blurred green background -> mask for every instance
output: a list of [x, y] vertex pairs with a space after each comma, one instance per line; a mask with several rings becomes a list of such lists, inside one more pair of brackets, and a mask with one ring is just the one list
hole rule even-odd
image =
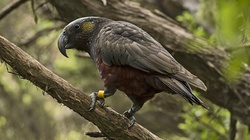
[[[1, 61], [0, 72], [0, 139], [5, 140], [83, 140], [94, 139], [85, 136], [85, 132], [99, 130], [92, 124], [55, 100], [28, 81], [10, 73], [14, 71], [10, 67]], [[31, 1], [27, 1], [4, 18], [0, 20], [0, 34], [17, 45], [40, 62], [45, 66], [77, 87], [86, 93], [90, 93], [103, 88], [103, 84], [92, 61], [88, 58], [82, 58], [80, 53], [73, 51], [68, 51], [70, 59], [63, 57], [58, 50], [57, 45], [57, 40], [62, 28], [66, 23], [60, 21], [55, 8], [45, 1], [41, 0], [33, 1], [33, 7]], [[172, 11], [165, 11], [170, 4], [175, 2], [175, 0], [134, 0], [149, 9], [158, 9], [170, 16], [191, 32], [207, 39], [216, 46], [229, 51], [231, 56], [227, 63], [224, 73], [229, 82], [233, 84], [240, 76], [244, 70], [244, 66], [249, 64], [249, 46], [250, 24], [249, 20], [250, 6], [250, 0], [185, 0], [190, 6], [181, 5]], [[226, 110], [218, 106], [211, 103], [210, 107], [212, 111], [209, 112], [200, 107], [190, 105], [178, 96], [164, 94], [160, 94], [150, 101], [136, 114], [137, 122], [141, 124], [154, 133], [164, 139], [175, 140], [175, 139], [184, 140], [222, 140], [229, 139], [229, 133], [230, 113]], [[131, 102], [123, 93], [119, 92], [107, 100], [107, 104], [120, 113], [122, 113], [130, 107]], [[245, 140], [250, 139], [248, 132], [248, 128], [243, 124], [237, 122], [237, 140]], [[0, 0], [0, 10], [6, 7], [14, 0]], [[180, 107], [176, 107], [174, 101], [179, 101]], [[247, 46], [245, 49], [241, 46]]]

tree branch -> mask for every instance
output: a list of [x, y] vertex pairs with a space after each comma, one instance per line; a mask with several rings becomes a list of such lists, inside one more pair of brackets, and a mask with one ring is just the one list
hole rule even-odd
[[17, 44], [19, 46], [30, 46], [28, 45], [32, 44], [41, 37], [45, 35], [54, 30], [57, 30], [63, 28], [63, 25], [61, 24], [56, 24], [52, 27], [49, 27], [36, 32], [36, 33], [32, 35], [32, 36]]
[[110, 108], [101, 108], [97, 105], [95, 111], [89, 112], [87, 111], [89, 107], [91, 99], [81, 91], [70, 84], [69, 83], [52, 72], [37, 61], [18, 47], [4, 38], [0, 36], [0, 58], [14, 69], [19, 75], [28, 80], [46, 92], [54, 98], [60, 103], [62, 103], [83, 117], [95, 124], [101, 131], [104, 135], [111, 139], [123, 139], [138, 140], [142, 139], [159, 140], [159, 138], [138, 124], [137, 124], [128, 130], [129, 120], [122, 115], [116, 112]]
[[1, 20], [7, 15], [13, 11], [15, 9], [27, 1], [29, 0], [17, 0], [15, 1], [14, 1], [3, 8], [0, 12], [0, 20]]
[[250, 93], [249, 95], [250, 87], [250, 68], [248, 67], [237, 84], [233, 85], [229, 85], [222, 75], [222, 71], [225, 67], [225, 63], [228, 59], [229, 53], [224, 50], [216, 48], [206, 40], [196, 36], [190, 33], [186, 30], [182, 28], [172, 21], [161, 16], [157, 15], [149, 10], [142, 7], [137, 3], [126, 0], [108, 0], [106, 6], [99, 0], [86, 0], [72, 1], [50, 0], [49, 1], [57, 10], [62, 19], [69, 22], [79, 17], [86, 16], [94, 16], [92, 15], [107, 17], [116, 20], [124, 20], [135, 24], [141, 27], [148, 32], [163, 45], [166, 49], [170, 51], [181, 64], [204, 81], [208, 88], [207, 93], [201, 92], [203, 96], [219, 106], [226, 108], [239, 120], [250, 126]]

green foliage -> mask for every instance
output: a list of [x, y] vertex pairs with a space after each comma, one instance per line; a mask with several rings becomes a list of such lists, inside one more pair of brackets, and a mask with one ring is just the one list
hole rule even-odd
[[195, 21], [193, 17], [189, 12], [185, 11], [181, 14], [183, 15], [177, 16], [177, 21], [181, 22], [183, 26], [187, 28], [187, 29], [191, 31], [195, 34], [202, 37], [207, 37], [207, 36], [206, 32], [205, 32], [203, 27], [199, 26], [198, 25]]
[[193, 33], [194, 34], [200, 37], [202, 37], [206, 38], [212, 43], [216, 42], [215, 41], [215, 37], [214, 35], [207, 32], [204, 28], [204, 27], [198, 24], [193, 15], [191, 15], [188, 11], [184, 11], [182, 14], [182, 15], [177, 16], [176, 20], [180, 22], [181, 22], [182, 26], [183, 26]]
[[231, 55], [230, 59], [227, 63], [225, 67], [224, 72], [225, 77], [228, 81], [232, 83], [236, 82], [237, 84], [237, 81], [241, 76], [245, 70], [245, 68], [249, 62], [249, 53], [247, 48], [240, 48], [242, 49], [237, 49], [232, 52]]
[[249, 19], [250, 5], [250, 1], [248, 0], [240, 0], [236, 1], [232, 0], [228, 1], [229, 0], [221, 0], [217, 2], [218, 8], [217, 6], [216, 23], [216, 34], [219, 41], [224, 47], [237, 47], [245, 42], [249, 40], [250, 39], [246, 37], [249, 36], [249, 31], [246, 29], [249, 28]]
[[[218, 1], [214, 0], [204, 0], [200, 7], [201, 7], [196, 15], [197, 16], [192, 15], [186, 11], [181, 15], [177, 17], [177, 20], [181, 22], [183, 26], [184, 26], [189, 30], [195, 34], [201, 37], [207, 38], [212, 43], [217, 43], [213, 46], [215, 46], [223, 48], [231, 53], [230, 58], [225, 65], [223, 70], [224, 76], [226, 80], [232, 83], [236, 82], [240, 77], [244, 71], [246, 66], [249, 64], [249, 45], [244, 44], [249, 44], [250, 28], [250, 20], [249, 22], [250, 16], [249, 17], [250, 9], [250, 0], [237, 0], [239, 1], [231, 0], [222, 0]], [[205, 30], [204, 27], [213, 28], [211, 34], [206, 31], [210, 29]], [[198, 25], [197, 21], [200, 23]]]
[[[183, 123], [179, 124], [179, 128], [183, 130], [189, 136], [189, 140], [222, 140], [229, 139], [229, 137], [230, 113], [226, 110], [221, 108], [215, 105], [211, 105], [210, 107], [211, 111], [204, 110], [203, 108], [186, 106], [184, 109], [185, 113], [181, 114], [185, 121]], [[248, 135], [248, 130], [247, 126], [243, 125], [239, 121], [237, 127], [236, 139], [241, 139], [243, 140], [250, 139], [250, 135]]]
[[[176, 19], [179, 21], [189, 30], [200, 37], [204, 37], [210, 40], [211, 44], [216, 42], [215, 46], [223, 48], [230, 53], [229, 60], [225, 63], [223, 71], [225, 78], [232, 83], [237, 81], [240, 77], [249, 63], [249, 45], [244, 45], [249, 43], [249, 27], [250, 23], [249, 19], [250, 7], [250, 0], [218, 0], [220, 1], [212, 0], [204, 0], [199, 11], [200, 25], [197, 24], [197, 19], [193, 16], [187, 12], [185, 12], [180, 16]], [[222, 109], [215, 105], [210, 106], [211, 111], [209, 112], [201, 108], [192, 108], [188, 106], [184, 107], [185, 113], [182, 115], [186, 122], [180, 124], [179, 127], [186, 132], [190, 139], [195, 140], [228, 139], [229, 135], [230, 114], [226, 109]], [[250, 137], [247, 132], [247, 127], [239, 123], [238, 124], [238, 129], [240, 129], [237, 133], [236, 138], [247, 139]], [[204, 22], [211, 24], [209, 27], [215, 28], [211, 35], [204, 30], [199, 30], [204, 27], [198, 27], [201, 25], [205, 25]]]
[[250, 23], [249, 19], [250, 5], [250, 1], [248, 0], [240, 0], [236, 1], [220, 0], [222, 1], [218, 1], [218, 7], [217, 11], [218, 13], [216, 17], [216, 23], [217, 27], [216, 30], [216, 34], [218, 41], [220, 44], [231, 52], [230, 60], [225, 65], [224, 71], [225, 77], [229, 82], [237, 82], [237, 80], [244, 71], [246, 66], [249, 64], [249, 52], [248, 47], [244, 47], [246, 42], [249, 42], [249, 27]]
[[185, 121], [185, 122], [180, 124], [179, 127], [185, 131], [191, 140], [207, 140], [214, 139], [219, 140], [228, 139], [227, 135], [229, 130], [229, 126], [230, 120], [229, 122], [230, 115], [228, 111], [224, 109], [221, 109], [215, 105], [211, 105], [213, 106], [210, 106], [211, 111], [204, 110], [203, 108], [186, 106], [184, 109], [186, 111], [182, 115]]

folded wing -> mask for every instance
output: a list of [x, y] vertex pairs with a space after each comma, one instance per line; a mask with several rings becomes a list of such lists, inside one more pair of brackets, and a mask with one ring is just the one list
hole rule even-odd
[[159, 43], [153, 39], [150, 35], [138, 27], [132, 24], [121, 21], [117, 22], [112, 22], [102, 28], [98, 35], [99, 44], [95, 46], [97, 50], [98, 49], [105, 64], [110, 65], [127, 65], [145, 72], [171, 77], [180, 81], [186, 82], [203, 90], [207, 89], [204, 83], [198, 78], [187, 70], [173, 58], [169, 52]]

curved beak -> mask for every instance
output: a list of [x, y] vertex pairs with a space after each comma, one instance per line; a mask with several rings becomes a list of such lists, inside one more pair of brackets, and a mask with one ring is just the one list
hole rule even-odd
[[68, 58], [66, 51], [66, 49], [73, 49], [74, 47], [74, 43], [71, 42], [68, 36], [64, 31], [59, 37], [58, 42], [58, 47], [60, 51], [64, 56]]
[[68, 43], [68, 37], [62, 33], [59, 37], [58, 42], [58, 48], [61, 53], [66, 57], [68, 58], [66, 51], [66, 47]]

